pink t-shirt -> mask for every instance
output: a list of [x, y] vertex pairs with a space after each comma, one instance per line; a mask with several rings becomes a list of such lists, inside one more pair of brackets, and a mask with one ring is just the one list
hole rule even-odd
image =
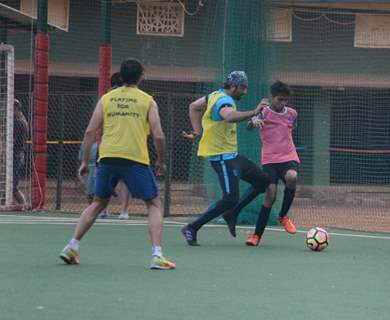
[[293, 140], [292, 131], [298, 113], [290, 107], [286, 106], [283, 111], [279, 113], [274, 111], [270, 107], [266, 107], [263, 111], [264, 125], [259, 131], [260, 137], [262, 141], [262, 157], [261, 162], [262, 164], [277, 163], [292, 161], [300, 162]]

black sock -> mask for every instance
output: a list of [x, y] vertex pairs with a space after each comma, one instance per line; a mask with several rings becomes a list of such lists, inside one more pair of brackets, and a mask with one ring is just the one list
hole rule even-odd
[[264, 232], [266, 226], [270, 215], [271, 209], [272, 208], [267, 208], [263, 206], [262, 205], [256, 224], [255, 234], [261, 237]]
[[281, 217], [282, 217], [286, 216], [291, 206], [295, 196], [296, 189], [291, 189], [286, 187], [284, 190], [284, 195], [281, 209], [279, 215]]

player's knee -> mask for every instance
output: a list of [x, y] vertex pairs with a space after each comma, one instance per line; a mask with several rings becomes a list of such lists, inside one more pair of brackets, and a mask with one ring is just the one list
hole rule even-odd
[[104, 209], [107, 205], [110, 199], [108, 198], [99, 198], [95, 196], [93, 201], [99, 209]]
[[290, 171], [286, 174], [285, 179], [286, 188], [287, 187], [291, 189], [295, 189], [297, 182], [297, 173], [294, 171]]
[[145, 202], [146, 206], [149, 207], [155, 207], [159, 209], [162, 209], [162, 202], [160, 197], [158, 196], [150, 200], [146, 201]]
[[95, 217], [106, 208], [108, 203], [109, 199], [106, 199], [95, 197], [93, 201], [89, 206], [90, 210], [86, 211], [92, 216], [96, 216]]

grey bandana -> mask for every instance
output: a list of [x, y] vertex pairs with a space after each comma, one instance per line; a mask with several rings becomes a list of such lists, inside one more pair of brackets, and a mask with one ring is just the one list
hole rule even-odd
[[231, 86], [236, 86], [243, 85], [248, 86], [248, 79], [246, 73], [243, 71], [232, 71], [228, 76], [225, 83]]

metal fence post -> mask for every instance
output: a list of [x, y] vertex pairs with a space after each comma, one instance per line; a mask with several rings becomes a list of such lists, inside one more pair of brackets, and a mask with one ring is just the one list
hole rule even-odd
[[172, 132], [173, 130], [173, 118], [174, 114], [173, 110], [174, 106], [172, 104], [172, 97], [168, 94], [167, 105], [168, 114], [167, 117], [167, 121], [166, 144], [166, 149], [165, 153], [166, 165], [166, 169], [164, 185], [164, 217], [170, 216], [170, 197], [171, 191], [172, 169], [172, 152], [173, 148], [172, 144], [173, 136]]
[[58, 148], [59, 146], [58, 155], [58, 163], [57, 176], [56, 199], [56, 210], [61, 210], [62, 194], [63, 171], [63, 166], [64, 146], [63, 142], [64, 138], [64, 95], [61, 95], [60, 101], [59, 124], [59, 140]]

